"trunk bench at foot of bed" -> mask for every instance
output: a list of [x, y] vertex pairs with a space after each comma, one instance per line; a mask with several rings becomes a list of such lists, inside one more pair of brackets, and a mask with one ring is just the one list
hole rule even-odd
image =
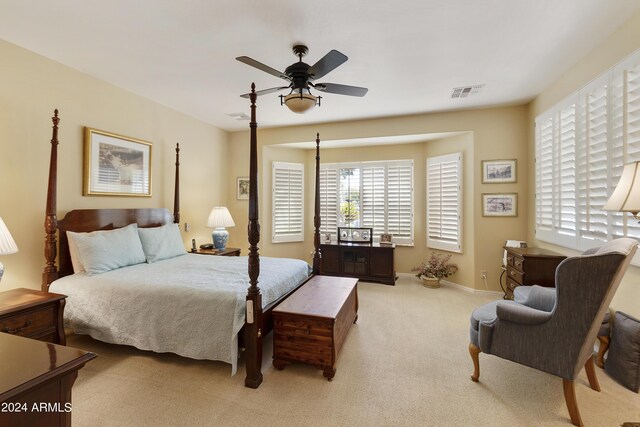
[[273, 341], [274, 345], [273, 364], [276, 369], [282, 370], [287, 363], [296, 361], [312, 365], [323, 370], [323, 375], [331, 381], [335, 374], [338, 355], [345, 341], [351, 325], [357, 321], [358, 300], [357, 295], [357, 285], [358, 279], [352, 278], [321, 276], [315, 276], [273, 309]]

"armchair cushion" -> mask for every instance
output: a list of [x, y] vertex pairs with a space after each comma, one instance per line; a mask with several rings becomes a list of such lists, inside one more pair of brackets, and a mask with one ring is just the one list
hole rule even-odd
[[542, 287], [537, 285], [531, 286], [519, 286], [514, 291], [514, 301], [532, 308], [549, 312], [553, 310], [556, 302], [556, 292], [555, 288]]
[[611, 339], [611, 346], [605, 367], [605, 371], [616, 380], [629, 389], [635, 392], [640, 391], [640, 320], [634, 318], [622, 312], [616, 312]]
[[509, 304], [499, 303], [496, 308], [496, 312], [498, 319], [515, 323], [529, 325], [537, 325], [548, 321], [551, 317], [552, 313], [548, 311], [540, 310], [523, 305], [517, 304]]

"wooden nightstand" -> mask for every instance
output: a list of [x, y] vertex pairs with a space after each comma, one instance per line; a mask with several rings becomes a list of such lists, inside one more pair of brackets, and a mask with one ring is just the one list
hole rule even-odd
[[191, 252], [191, 253], [207, 255], [224, 256], [240, 256], [241, 252], [241, 248], [232, 248], [228, 247], [223, 250], [209, 249], [199, 249], [195, 252]]
[[52, 343], [66, 345], [63, 321], [63, 315], [66, 295], [44, 292], [36, 290], [20, 288], [0, 293], [0, 332], [7, 333]]

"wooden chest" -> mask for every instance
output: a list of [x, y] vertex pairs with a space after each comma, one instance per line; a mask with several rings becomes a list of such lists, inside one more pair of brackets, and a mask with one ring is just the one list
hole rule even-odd
[[274, 340], [273, 365], [281, 371], [287, 363], [296, 361], [309, 364], [323, 370], [323, 375], [330, 380], [335, 376], [337, 358], [352, 323], [356, 323], [358, 306], [357, 291], [357, 279], [339, 277], [315, 276], [273, 310]]
[[506, 282], [505, 298], [509, 299], [513, 299], [513, 293], [515, 288], [522, 285], [527, 286], [536, 285], [550, 287], [555, 287], [555, 270], [559, 263], [567, 257], [555, 252], [539, 248], [522, 248], [504, 247], [507, 251]]

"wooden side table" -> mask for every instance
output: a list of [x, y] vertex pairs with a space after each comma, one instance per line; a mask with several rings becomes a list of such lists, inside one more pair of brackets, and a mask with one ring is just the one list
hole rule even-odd
[[65, 345], [66, 341], [64, 330], [63, 315], [66, 295], [51, 293], [30, 289], [21, 288], [0, 293], [0, 332], [36, 339], [42, 341]]
[[18, 427], [25, 426], [71, 426], [72, 406], [72, 387], [80, 369], [97, 355], [90, 352], [7, 334], [0, 334], [0, 404], [3, 408], [0, 412], [0, 425]]
[[232, 248], [228, 247], [223, 250], [211, 249], [199, 249], [196, 251], [191, 253], [206, 255], [223, 256], [240, 256], [241, 252], [241, 248]]
[[507, 251], [506, 282], [505, 299], [513, 299], [514, 289], [519, 286], [527, 286], [536, 285], [548, 287], [555, 287], [555, 270], [559, 263], [567, 257], [563, 255], [549, 250], [532, 247], [526, 248], [504, 247]]

